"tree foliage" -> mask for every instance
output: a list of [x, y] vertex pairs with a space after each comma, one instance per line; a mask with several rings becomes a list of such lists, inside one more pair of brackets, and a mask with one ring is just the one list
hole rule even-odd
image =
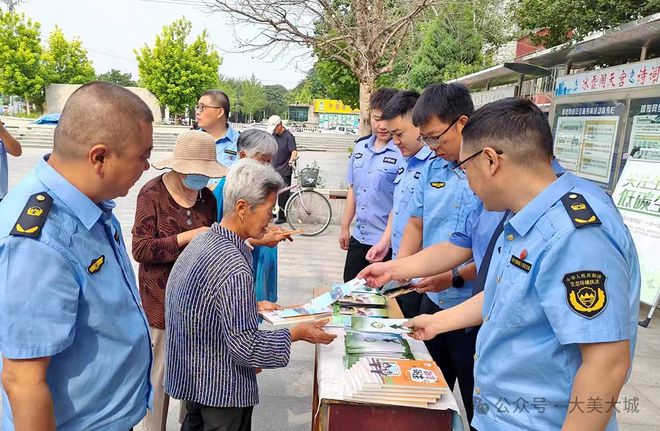
[[169, 106], [172, 112], [179, 114], [186, 112], [194, 106], [202, 92], [208, 89], [217, 87], [219, 83], [218, 69], [221, 62], [219, 54], [208, 40], [207, 32], [203, 31], [191, 44], [187, 42], [191, 32], [192, 26], [191, 22], [184, 17], [168, 26], [164, 26], [161, 34], [157, 36], [153, 47], [146, 45], [135, 52], [138, 63], [138, 69], [141, 84], [159, 98], [161, 104]]
[[48, 83], [77, 84], [82, 84], [91, 81], [95, 79], [95, 72], [91, 62], [87, 56], [87, 51], [83, 48], [82, 43], [77, 37], [70, 41], [66, 39], [61, 29], [56, 25], [48, 39], [48, 47], [43, 56], [45, 78]]
[[[518, 26], [531, 36], [533, 42], [549, 47], [555, 46], [571, 40], [580, 40], [593, 31], [608, 29], [645, 16], [660, 12], [660, 0], [520, 0], [511, 4], [515, 20]], [[549, 29], [548, 33], [540, 36], [535, 34], [538, 29]]]
[[447, 10], [445, 14], [437, 17], [428, 22], [424, 29], [420, 46], [414, 56], [408, 78], [408, 82], [411, 87], [420, 91], [430, 84], [450, 80], [482, 69], [485, 65], [482, 53], [484, 41], [481, 33], [477, 30], [472, 9], [468, 7], [461, 7], [454, 10]]
[[19, 95], [25, 98], [28, 111], [30, 113], [30, 101], [41, 96], [45, 82], [42, 66], [42, 48], [40, 42], [40, 24], [31, 20], [24, 15], [8, 12], [0, 12], [0, 93], [14, 95]]
[[237, 101], [237, 107], [240, 112], [247, 116], [250, 122], [254, 121], [254, 115], [259, 111], [265, 108], [266, 104], [266, 100], [265, 91], [263, 86], [253, 74], [250, 79], [241, 81], [238, 88]]
[[112, 68], [110, 71], [100, 74], [96, 78], [97, 80], [111, 82], [123, 86], [127, 87], [132, 86], [137, 86], [137, 83], [133, 79], [131, 73], [124, 73], [117, 69]]
[[287, 101], [288, 91], [283, 85], [268, 85], [264, 87], [266, 103], [263, 109], [266, 117], [273, 115], [284, 115], [288, 108]]

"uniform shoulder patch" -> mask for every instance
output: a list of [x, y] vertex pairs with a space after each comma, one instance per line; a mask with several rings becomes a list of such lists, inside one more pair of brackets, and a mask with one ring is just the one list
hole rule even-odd
[[445, 182], [441, 182], [440, 181], [436, 182], [430, 182], [430, 185], [434, 188], [439, 189], [445, 187]]
[[565, 274], [562, 280], [566, 290], [567, 303], [570, 309], [581, 316], [590, 319], [594, 318], [604, 310], [607, 304], [607, 296], [605, 288], [605, 284], [606, 276], [600, 271], [586, 270]]
[[565, 208], [572, 222], [576, 228], [580, 228], [595, 225], [600, 225], [601, 222], [585, 199], [583, 195], [573, 192], [569, 192], [562, 197], [561, 201]]
[[31, 195], [16, 222], [10, 234], [14, 236], [22, 236], [36, 238], [40, 236], [42, 228], [45, 222], [52, 205], [53, 201], [52, 197], [46, 192], [41, 192]]

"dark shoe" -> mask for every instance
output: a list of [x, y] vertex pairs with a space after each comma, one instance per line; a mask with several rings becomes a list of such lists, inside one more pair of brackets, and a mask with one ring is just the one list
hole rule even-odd
[[279, 218], [274, 221], [274, 224], [278, 224], [277, 225], [286, 223], [286, 220], [285, 219], [281, 219]]

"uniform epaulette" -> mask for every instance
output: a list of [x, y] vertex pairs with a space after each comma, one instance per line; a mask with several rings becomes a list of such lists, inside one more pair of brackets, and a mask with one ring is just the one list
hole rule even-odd
[[359, 143], [359, 142], [369, 138], [373, 135], [371, 134], [367, 134], [369, 135], [366, 135], [356, 139], [354, 142], [355, 144]]
[[45, 222], [52, 205], [53, 201], [52, 197], [46, 192], [32, 194], [17, 220], [14, 227], [9, 235], [37, 238], [40, 236], [42, 228]]
[[601, 222], [585, 199], [584, 196], [578, 193], [568, 192], [561, 199], [562, 202], [572, 222], [576, 228], [580, 228], [588, 226], [593, 226], [600, 225]]

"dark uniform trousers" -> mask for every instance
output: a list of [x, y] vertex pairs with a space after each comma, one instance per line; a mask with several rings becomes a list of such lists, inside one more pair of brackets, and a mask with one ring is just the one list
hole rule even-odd
[[[466, 410], [468, 423], [472, 420], [473, 412], [474, 368], [474, 360], [476, 339], [479, 327], [462, 329], [441, 334], [432, 339], [424, 342], [433, 359], [439, 366], [449, 386], [453, 390], [456, 380], [458, 380], [462, 399]], [[420, 305], [420, 314], [433, 314], [442, 310], [425, 294]]]
[[[345, 283], [355, 278], [361, 270], [365, 268], [371, 263], [366, 258], [366, 254], [373, 245], [362, 244], [352, 236], [350, 238], [345, 264], [343, 277]], [[383, 261], [391, 260], [392, 252], [390, 248]]]

